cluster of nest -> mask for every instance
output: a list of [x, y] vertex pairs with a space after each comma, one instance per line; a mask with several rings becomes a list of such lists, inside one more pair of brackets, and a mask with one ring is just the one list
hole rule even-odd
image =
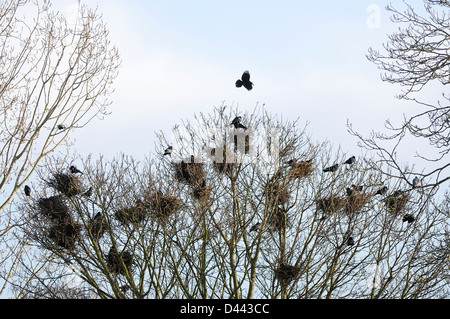
[[297, 266], [293, 266], [285, 263], [280, 263], [279, 267], [275, 270], [275, 275], [276, 279], [280, 282], [282, 286], [286, 286], [287, 285], [292, 281], [296, 279], [299, 274], [301, 268]]
[[69, 213], [69, 209], [61, 195], [59, 195], [46, 198], [40, 198], [38, 202], [38, 208], [39, 214], [45, 217], [50, 222], [50, 226], [47, 235], [54, 243], [61, 247], [69, 250], [73, 250], [77, 241], [81, 238], [81, 231], [82, 227], [80, 223], [76, 222]]
[[83, 188], [82, 184], [80, 180], [76, 175], [72, 174], [57, 173], [55, 174], [49, 184], [62, 194], [68, 197], [72, 197], [80, 194], [83, 192], [82, 188]]
[[167, 221], [169, 217], [173, 215], [177, 212], [182, 208], [182, 202], [177, 197], [169, 195], [165, 195], [160, 191], [158, 191], [153, 194], [146, 196], [146, 202], [148, 202], [149, 207], [154, 217], [158, 219], [163, 221]]
[[385, 199], [386, 206], [389, 212], [393, 213], [394, 214], [398, 214], [403, 211], [408, 201], [408, 196], [402, 192], [401, 191], [397, 191], [392, 194]]
[[328, 197], [316, 200], [316, 206], [317, 210], [322, 211], [326, 215], [332, 213], [343, 212], [349, 215], [359, 212], [367, 203], [370, 199], [370, 195], [364, 193], [355, 192], [346, 198], [342, 198], [336, 195], [332, 195]]
[[107, 256], [107, 264], [110, 271], [115, 274], [120, 274], [124, 275], [131, 270], [132, 263], [133, 261], [133, 257], [131, 253], [127, 251], [123, 251], [119, 254], [114, 248], [115, 247], [111, 247]]
[[370, 195], [369, 195], [365, 193], [353, 193], [350, 197], [349, 195], [345, 201], [345, 203], [343, 209], [345, 213], [350, 214], [357, 212], [358, 212], [367, 204], [370, 199]]
[[291, 179], [296, 179], [307, 178], [311, 176], [313, 172], [313, 164], [311, 160], [307, 161], [304, 161], [297, 163], [293, 160], [291, 162], [290, 161], [291, 169], [288, 174], [288, 178]]

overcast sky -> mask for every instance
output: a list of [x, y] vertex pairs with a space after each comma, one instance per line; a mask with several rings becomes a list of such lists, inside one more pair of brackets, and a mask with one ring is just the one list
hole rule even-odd
[[[346, 123], [348, 119], [357, 131], [368, 133], [373, 129], [382, 131], [384, 122], [388, 118], [399, 125], [404, 114], [417, 110], [415, 106], [395, 98], [402, 88], [380, 81], [380, 70], [365, 58], [369, 47], [382, 50], [382, 43], [387, 41], [387, 35], [399, 27], [389, 20], [391, 14], [384, 9], [390, 1], [305, 1], [291, 0], [271, 1], [253, 0], [249, 1], [171, 0], [84, 0], [85, 4], [96, 7], [109, 27], [111, 40], [119, 49], [122, 60], [122, 67], [114, 85], [115, 92], [112, 96], [111, 114], [102, 121], [97, 120], [76, 134], [75, 148], [81, 156], [89, 154], [111, 156], [120, 152], [142, 158], [154, 150], [155, 132], [161, 130], [169, 136], [173, 126], [199, 112], [212, 112], [213, 106], [239, 104], [239, 109], [251, 111], [257, 103], [264, 104], [268, 111], [293, 120], [300, 118], [301, 123], [310, 122], [309, 131], [314, 140], [326, 140], [350, 153], [358, 152], [357, 140], [347, 132]], [[237, 89], [234, 84], [244, 70], [249, 70], [255, 86], [253, 90]], [[58, 0], [54, 7], [70, 16], [76, 7], [76, 0]], [[415, 8], [423, 8], [423, 0], [409, 0]], [[395, 7], [404, 8], [402, 1], [394, 1]]]

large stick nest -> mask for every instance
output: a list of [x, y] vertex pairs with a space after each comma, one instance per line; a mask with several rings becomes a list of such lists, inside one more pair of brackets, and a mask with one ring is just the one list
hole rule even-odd
[[281, 183], [283, 184], [275, 183], [269, 183], [265, 188], [265, 192], [268, 204], [273, 207], [274, 206], [278, 206], [286, 204], [289, 200], [290, 198], [291, 192], [289, 189], [287, 184]]
[[75, 249], [75, 245], [77, 241], [81, 239], [81, 231], [82, 227], [80, 223], [75, 222], [72, 218], [69, 218], [64, 221], [56, 223], [51, 226], [48, 233], [48, 238], [54, 241], [58, 245], [63, 248], [70, 250]]
[[82, 193], [82, 184], [80, 180], [76, 175], [70, 174], [59, 173], [54, 175], [53, 179], [50, 181], [50, 185], [60, 192], [68, 197], [72, 197]]
[[169, 217], [177, 213], [182, 207], [182, 203], [178, 197], [169, 195], [165, 195], [160, 191], [158, 191], [153, 194], [147, 197], [146, 200], [149, 204], [152, 215], [157, 218], [163, 221], [167, 221]]
[[386, 206], [389, 212], [394, 213], [392, 214], [397, 214], [401, 213], [404, 209], [408, 201], [408, 196], [402, 192], [398, 191], [392, 194], [385, 199]]
[[301, 161], [303, 162], [295, 163], [293, 164], [291, 169], [288, 174], [288, 178], [292, 179], [296, 179], [307, 178], [311, 176], [313, 172], [313, 165], [312, 161]]
[[131, 253], [127, 251], [122, 251], [119, 255], [117, 252], [112, 246], [107, 256], [107, 264], [110, 271], [115, 274], [121, 274], [125, 275], [127, 271], [131, 271], [133, 257]]
[[148, 207], [138, 200], [134, 206], [120, 208], [120, 209], [116, 210], [114, 214], [117, 220], [118, 220], [123, 224], [132, 224], [137, 225], [144, 221], [148, 215]]
[[69, 210], [68, 206], [64, 202], [63, 196], [59, 195], [46, 198], [40, 198], [38, 201], [38, 212], [43, 216], [55, 222], [62, 222], [70, 218]]
[[178, 163], [174, 163], [175, 169], [175, 176], [178, 181], [187, 183], [194, 187], [202, 184], [205, 179], [204, 166], [204, 162], [195, 162], [194, 156], [190, 156], [192, 157], [188, 160], [186, 159]]
[[344, 208], [346, 204], [346, 200], [339, 197], [335, 195], [333, 195], [326, 198], [321, 198], [317, 200], [316, 199], [316, 204], [317, 210], [322, 211], [325, 213], [335, 213], [339, 211]]
[[278, 279], [283, 286], [287, 285], [288, 284], [292, 281], [296, 279], [296, 278], [299, 274], [300, 270], [300, 267], [296, 266], [289, 265], [285, 263], [281, 263], [277, 269], [276, 268], [275, 275], [276, 279]]

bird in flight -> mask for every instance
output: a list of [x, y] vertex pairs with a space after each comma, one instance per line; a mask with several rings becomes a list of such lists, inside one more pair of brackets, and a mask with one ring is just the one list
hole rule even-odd
[[350, 165], [354, 163], [355, 163], [356, 159], [355, 156], [353, 156], [351, 157], [344, 162], [344, 164], [348, 164]]
[[248, 70], [246, 70], [243, 74], [241, 78], [242, 79], [238, 79], [235, 84], [237, 88], [244, 86], [248, 91], [252, 90], [253, 84], [250, 80], [250, 74]]
[[168, 146], [170, 147], [166, 148], [164, 153], [163, 156], [170, 155], [171, 157], [173, 147], [172, 146]]
[[334, 172], [338, 170], [339, 166], [339, 164], [335, 164], [332, 166], [328, 167], [323, 170], [323, 172]]
[[31, 188], [27, 185], [25, 185], [24, 190], [26, 196], [30, 196], [31, 192]]
[[69, 167], [69, 169], [72, 174], [76, 174], [79, 173], [84, 174], [73, 165]]

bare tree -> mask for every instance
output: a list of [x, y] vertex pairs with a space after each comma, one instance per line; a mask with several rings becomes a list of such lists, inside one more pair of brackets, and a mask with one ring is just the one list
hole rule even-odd
[[97, 12], [80, 5], [76, 21], [70, 22], [60, 13], [51, 11], [51, 1], [3, 1], [0, 5], [0, 192], [0, 213], [10, 203], [15, 193], [23, 187], [42, 159], [64, 143], [73, 130], [85, 126], [92, 118], [105, 115], [112, 82], [118, 72], [119, 58], [117, 49], [110, 44], [106, 27]]
[[[35, 244], [35, 258], [21, 259], [20, 274], [13, 282], [17, 297], [34, 297], [37, 286], [41, 296], [60, 296], [70, 269], [76, 269], [80, 282], [70, 294], [100, 298], [437, 298], [448, 295], [448, 244], [448, 220], [438, 213], [433, 198], [399, 180], [384, 181], [384, 175], [365, 158], [350, 156], [326, 143], [313, 143], [306, 130], [296, 122], [283, 121], [263, 110], [241, 114], [235, 109], [220, 107], [211, 114], [200, 114], [176, 127], [172, 139], [159, 133], [155, 156], [141, 163], [125, 155], [110, 161], [85, 159], [81, 174], [66, 173], [67, 163], [47, 167], [41, 171], [40, 196], [17, 207], [25, 220], [21, 239]], [[230, 123], [238, 115], [246, 129], [232, 127]], [[173, 154], [164, 156], [164, 150], [171, 145]]]
[[10, 205], [16, 192], [25, 198], [36, 196], [36, 189], [30, 184], [24, 193], [25, 184], [45, 157], [64, 144], [68, 145], [71, 132], [86, 125], [95, 117], [101, 117], [107, 114], [112, 82], [117, 75], [120, 63], [117, 49], [112, 46], [108, 38], [108, 31], [99, 14], [83, 5], [79, 5], [76, 20], [72, 21], [65, 18], [62, 14], [52, 11], [50, 1], [10, 1], [0, 2], [0, 236], [1, 240], [0, 249], [0, 295], [4, 292], [22, 260], [22, 254], [27, 252], [29, 242], [15, 241], [13, 231], [18, 225]]
[[[404, 88], [398, 98], [413, 102], [423, 107], [423, 111], [404, 120], [400, 126], [393, 125], [390, 121], [386, 121], [386, 126], [393, 134], [373, 133], [367, 138], [356, 132], [348, 125], [351, 133], [359, 137], [362, 146], [378, 153], [377, 160], [381, 167], [389, 168], [391, 176], [399, 177], [412, 184], [411, 173], [426, 182], [421, 186], [438, 186], [450, 179], [448, 172], [450, 165], [448, 159], [450, 142], [449, 138], [450, 98], [447, 91], [443, 91], [441, 98], [437, 97], [435, 101], [424, 101], [419, 94], [425, 87], [436, 84], [446, 86], [450, 84], [450, 18], [448, 11], [439, 9], [448, 9], [450, 5], [449, 1], [435, 1], [425, 0], [425, 14], [420, 14], [409, 4], [403, 12], [390, 5], [386, 9], [392, 13], [392, 22], [407, 26], [388, 36], [389, 40], [384, 46], [384, 53], [370, 48], [367, 57], [381, 69], [385, 71], [382, 77], [383, 81], [400, 85]], [[430, 168], [421, 172], [414, 172], [412, 167], [404, 169], [398, 161], [396, 154], [403, 141], [408, 135], [421, 139], [427, 139], [433, 151], [417, 152], [418, 158], [425, 160]], [[389, 146], [382, 146], [386, 141]]]

